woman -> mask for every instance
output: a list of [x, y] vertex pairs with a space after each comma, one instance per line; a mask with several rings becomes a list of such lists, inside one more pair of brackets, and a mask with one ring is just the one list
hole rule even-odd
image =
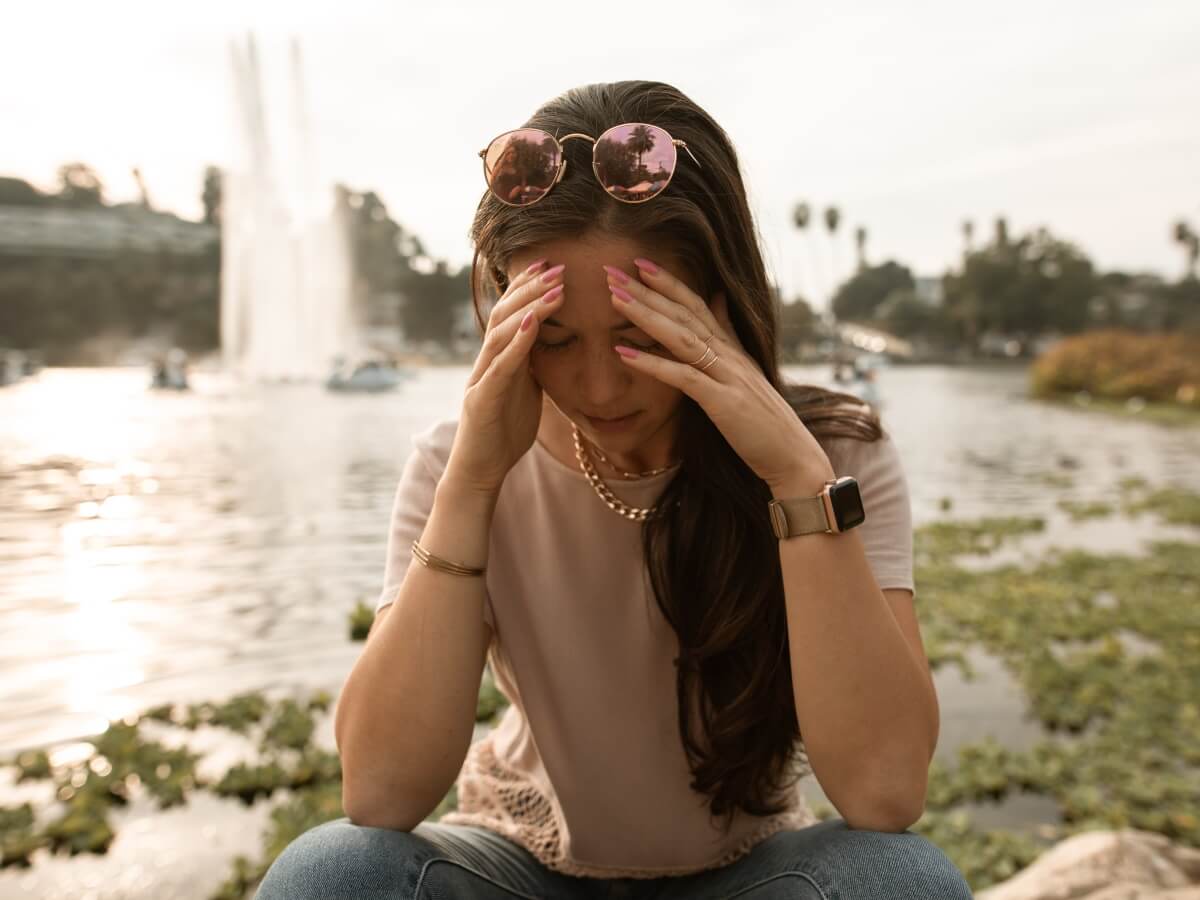
[[[678, 90], [662, 83], [624, 82], [569, 90], [481, 152], [489, 187], [473, 221], [475, 309], [485, 338], [458, 416], [417, 434], [398, 489], [378, 618], [339, 698], [336, 720], [346, 818], [312, 829], [285, 849], [264, 880], [259, 897], [353, 897], [969, 898], [962, 875], [935, 846], [905, 829], [919, 817], [938, 729], [937, 702], [913, 608], [911, 524], [906, 483], [895, 448], [874, 415], [848, 395], [782, 384], [776, 354], [776, 315], [734, 150], [720, 126]], [[478, 684], [486, 660], [511, 705], [493, 733], [471, 743]], [[818, 823], [795, 782], [812, 772], [843, 818]], [[436, 823], [424, 821], [457, 778], [459, 808]], [[481, 294], [499, 296], [485, 316]]]

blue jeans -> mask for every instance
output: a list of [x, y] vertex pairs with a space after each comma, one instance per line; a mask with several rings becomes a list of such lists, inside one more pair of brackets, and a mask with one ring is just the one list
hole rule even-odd
[[926, 839], [910, 832], [888, 833], [851, 829], [838, 818], [802, 829], [779, 832], [755, 846], [749, 854], [721, 868], [686, 875], [641, 879], [600, 879], [569, 876], [548, 869], [522, 847], [484, 828], [426, 822], [409, 832], [358, 826], [343, 818], [313, 828], [292, 842], [268, 869], [255, 900], [325, 900], [330, 897], [369, 900], [498, 900], [557, 898], [564, 900], [813, 900], [970, 900], [972, 894], [962, 875], [940, 849]]

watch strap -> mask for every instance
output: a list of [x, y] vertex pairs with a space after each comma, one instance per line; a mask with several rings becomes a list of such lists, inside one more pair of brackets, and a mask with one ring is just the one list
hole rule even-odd
[[773, 500], [768, 504], [773, 530], [777, 538], [782, 539], [793, 536], [818, 532], [826, 532], [830, 530], [826, 512], [823, 493], [812, 497], [790, 498]]

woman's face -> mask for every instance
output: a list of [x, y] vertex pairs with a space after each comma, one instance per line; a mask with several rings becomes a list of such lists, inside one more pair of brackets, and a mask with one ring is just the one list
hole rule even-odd
[[[543, 322], [531, 353], [531, 373], [552, 401], [595, 444], [618, 453], [628, 453], [649, 443], [652, 438], [663, 439], [681, 403], [682, 392], [624, 364], [613, 348], [620, 343], [673, 359], [671, 353], [617, 311], [611, 298], [603, 265], [618, 267], [636, 279], [638, 270], [632, 261], [638, 257], [649, 258], [697, 289], [689, 274], [680, 270], [674, 255], [612, 236], [592, 233], [577, 239], [556, 241], [523, 250], [511, 259], [508, 271], [510, 280], [535, 260], [545, 258], [549, 267], [564, 263], [564, 300], [559, 310]], [[593, 419], [609, 419], [633, 415], [631, 421], [608, 426]]]

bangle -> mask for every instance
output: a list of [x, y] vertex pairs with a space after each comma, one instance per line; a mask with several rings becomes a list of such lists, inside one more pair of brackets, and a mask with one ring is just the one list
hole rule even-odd
[[419, 562], [427, 567], [457, 575], [470, 576], [483, 576], [486, 568], [472, 568], [442, 559], [431, 554], [415, 540], [412, 543], [412, 554]]

